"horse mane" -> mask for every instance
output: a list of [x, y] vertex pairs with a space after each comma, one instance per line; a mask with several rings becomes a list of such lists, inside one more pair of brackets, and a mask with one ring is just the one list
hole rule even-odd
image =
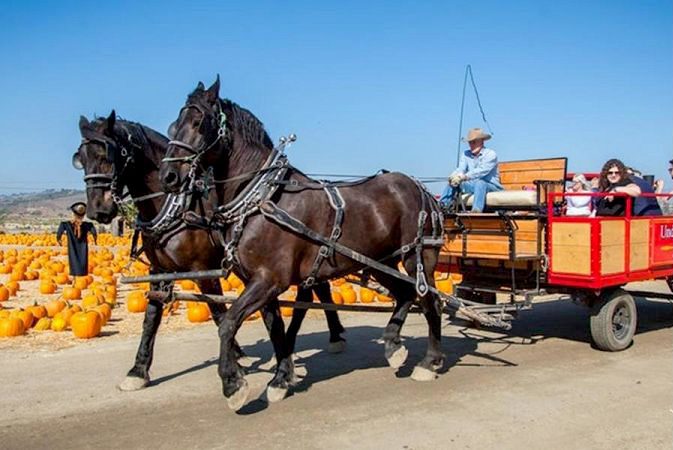
[[[220, 107], [227, 115], [227, 122], [236, 133], [238, 137], [246, 143], [268, 149], [273, 149], [274, 145], [272, 140], [266, 131], [264, 125], [252, 112], [229, 99], [219, 99]], [[197, 89], [188, 95], [187, 104], [194, 103], [210, 108], [204, 97], [204, 91]]]
[[222, 99], [221, 104], [224, 109], [230, 112], [230, 116], [227, 117], [227, 121], [231, 121], [232, 127], [238, 132], [240, 137], [247, 143], [255, 145], [259, 145], [265, 148], [273, 149], [273, 142], [266, 131], [262, 122], [251, 112], [232, 101], [227, 99]]

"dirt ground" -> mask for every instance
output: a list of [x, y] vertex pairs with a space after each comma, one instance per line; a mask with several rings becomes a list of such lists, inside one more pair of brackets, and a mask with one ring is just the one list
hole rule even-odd
[[[4, 449], [47, 448], [232, 448], [251, 447], [292, 448], [543, 448], [671, 448], [673, 440], [673, 307], [669, 302], [638, 299], [639, 329], [632, 347], [620, 353], [606, 353], [590, 348], [586, 309], [568, 302], [550, 300], [521, 315], [509, 333], [471, 329], [460, 323], [444, 324], [443, 348], [448, 358], [442, 374], [435, 381], [420, 383], [409, 379], [412, 367], [422, 356], [428, 332], [421, 315], [411, 315], [403, 331], [410, 355], [406, 365], [396, 372], [387, 367], [379, 340], [387, 315], [367, 313], [341, 315], [347, 328], [348, 349], [339, 356], [326, 353], [327, 326], [322, 318], [307, 320], [298, 342], [297, 372], [303, 377], [290, 396], [279, 404], [268, 405], [262, 394], [273, 368], [272, 350], [260, 321], [243, 327], [238, 338], [247, 354], [248, 380], [252, 389], [250, 402], [238, 413], [227, 410], [216, 369], [218, 342], [215, 327], [206, 325], [183, 330], [159, 331], [150, 387], [135, 393], [120, 392], [115, 387], [131, 367], [138, 341], [137, 335], [102, 339], [58, 351], [47, 350], [3, 349], [0, 353], [0, 399], [0, 446]], [[665, 285], [652, 283], [643, 287], [665, 290]]]

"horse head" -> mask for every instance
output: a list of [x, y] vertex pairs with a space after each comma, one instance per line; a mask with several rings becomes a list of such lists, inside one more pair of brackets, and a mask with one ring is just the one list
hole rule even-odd
[[73, 168], [85, 171], [84, 180], [86, 185], [87, 203], [87, 216], [91, 219], [101, 223], [109, 223], [117, 215], [123, 184], [120, 180], [128, 171], [133, 162], [135, 145], [131, 134], [115, 133], [117, 122], [116, 114], [114, 109], [107, 118], [100, 118], [90, 121], [84, 116], [80, 117], [79, 127], [82, 138], [82, 142], [72, 158]]
[[214, 168], [216, 177], [227, 178], [246, 170], [252, 170], [263, 161], [273, 147], [272, 142], [265, 130], [263, 125], [252, 113], [229, 100], [224, 100], [219, 98], [220, 82], [219, 75], [216, 80], [207, 90], [201, 81], [188, 97], [176, 120], [169, 128], [170, 141], [159, 174], [164, 191], [176, 193], [190, 190], [191, 186], [203, 172], [209, 168]]

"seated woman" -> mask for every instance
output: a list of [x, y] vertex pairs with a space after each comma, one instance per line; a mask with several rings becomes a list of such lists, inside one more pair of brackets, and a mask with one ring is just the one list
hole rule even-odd
[[[567, 206], [566, 213], [567, 216], [589, 216], [592, 211], [592, 197], [588, 195], [586, 196], [567, 196], [566, 199]], [[576, 193], [591, 192], [590, 186], [583, 174], [576, 174], [573, 178], [570, 193]]]
[[[632, 197], [638, 197], [641, 193], [641, 189], [629, 178], [625, 165], [618, 159], [611, 159], [605, 163], [601, 171], [599, 183], [599, 192], [608, 193], [618, 193], [627, 194]], [[610, 195], [600, 198], [597, 204], [596, 216], [625, 216], [627, 200], [625, 196], [617, 196]]]

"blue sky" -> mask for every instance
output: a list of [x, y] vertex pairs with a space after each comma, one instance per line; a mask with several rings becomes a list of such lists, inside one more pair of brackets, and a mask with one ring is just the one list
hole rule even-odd
[[[605, 160], [615, 156], [672, 184], [665, 170], [673, 155], [673, 6], [671, 0], [615, 1], [469, 1], [265, 2], [191, 1], [43, 2], [6, 0], [0, 10], [0, 157], [0, 192], [7, 193], [57, 187], [82, 188], [81, 174], [70, 167], [70, 158], [80, 140], [77, 124], [79, 116], [107, 115], [112, 107], [124, 118], [138, 121], [164, 132], [199, 79], [209, 85], [218, 72], [222, 78], [222, 94], [254, 112], [265, 124], [273, 139], [293, 131], [300, 139], [289, 151], [292, 163], [306, 172], [368, 174], [384, 167], [422, 177], [447, 175], [455, 164], [461, 90], [465, 64], [471, 64], [494, 136], [491, 144], [502, 160], [568, 156], [571, 171], [598, 171]], [[468, 93], [464, 128], [482, 125], [474, 97]]]

